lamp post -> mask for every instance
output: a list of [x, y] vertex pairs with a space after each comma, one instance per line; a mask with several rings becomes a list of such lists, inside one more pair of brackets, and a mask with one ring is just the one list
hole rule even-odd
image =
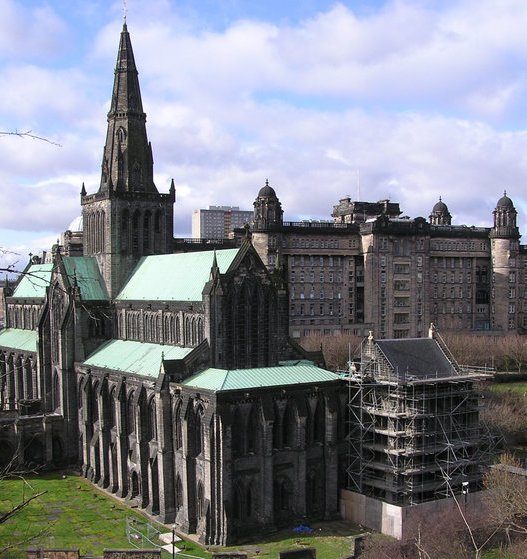
[[175, 559], [175, 554], [176, 556], [175, 549], [175, 539], [176, 535], [175, 533], [176, 529], [176, 525], [174, 523], [172, 526], [172, 559]]

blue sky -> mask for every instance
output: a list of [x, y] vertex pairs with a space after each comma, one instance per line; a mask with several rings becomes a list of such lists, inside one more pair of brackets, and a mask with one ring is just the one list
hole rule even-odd
[[[441, 195], [457, 223], [491, 226], [493, 206], [506, 189], [518, 209], [520, 227], [527, 232], [527, 74], [527, 3], [523, 0], [429, 0], [343, 1], [317, 0], [256, 2], [245, 0], [127, 0], [127, 19], [139, 72], [149, 135], [153, 148], [157, 189], [167, 191], [172, 177], [176, 182], [175, 235], [189, 236], [192, 209], [225, 203], [249, 209], [267, 177], [282, 201], [286, 219], [329, 218], [334, 204], [346, 194], [372, 201], [387, 198], [399, 202], [405, 215], [427, 217]], [[17, 255], [0, 255], [0, 266], [14, 259], [23, 264], [29, 253], [48, 248], [80, 211], [79, 194], [83, 181], [89, 193], [97, 190], [115, 62], [123, 14], [123, 2], [74, 0], [0, 0], [0, 120], [3, 131], [32, 131], [62, 146], [10, 136], [0, 136], [0, 246]]]

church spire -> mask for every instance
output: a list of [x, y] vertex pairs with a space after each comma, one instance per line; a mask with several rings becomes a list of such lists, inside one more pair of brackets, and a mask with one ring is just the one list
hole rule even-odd
[[138, 74], [127, 24], [124, 22], [120, 37], [110, 109], [108, 115], [108, 126], [102, 164], [100, 192], [106, 192], [110, 197], [115, 192], [157, 192], [153, 179], [153, 161], [151, 148], [146, 131], [146, 115], [143, 110]]

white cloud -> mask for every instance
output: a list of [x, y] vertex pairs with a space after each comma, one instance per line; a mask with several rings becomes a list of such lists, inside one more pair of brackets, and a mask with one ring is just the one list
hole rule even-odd
[[[189, 235], [192, 210], [212, 204], [231, 204], [250, 209], [258, 191], [268, 177], [282, 201], [287, 220], [303, 216], [329, 218], [333, 206], [344, 194], [356, 195], [359, 175], [361, 196], [372, 201], [388, 197], [399, 202], [405, 214], [427, 216], [440, 194], [459, 223], [490, 225], [495, 203], [506, 187], [520, 212], [520, 224], [526, 230], [524, 186], [527, 168], [527, 138], [518, 125], [518, 114], [527, 115], [525, 78], [518, 68], [526, 64], [527, 50], [523, 32], [527, 23], [527, 4], [522, 1], [504, 0], [497, 9], [492, 0], [464, 0], [438, 3], [395, 1], [361, 16], [342, 4], [293, 24], [239, 19], [214, 32], [202, 20], [183, 20], [175, 4], [160, 0], [150, 9], [150, 3], [130, 3], [128, 22], [140, 75], [149, 136], [153, 144], [156, 184], [165, 193], [173, 176], [177, 190], [175, 232]], [[112, 7], [115, 19], [94, 35], [90, 50], [70, 68], [54, 69], [40, 58], [28, 65], [15, 55], [3, 66], [1, 60], [9, 55], [0, 42], [0, 78], [10, 86], [0, 91], [0, 117], [21, 129], [24, 125], [62, 144], [62, 148], [31, 142], [0, 139], [0, 223], [14, 228], [47, 231], [62, 230], [80, 210], [78, 193], [83, 180], [89, 192], [97, 190], [108, 106], [121, 24], [117, 2]], [[59, 39], [72, 33], [48, 7], [48, 17], [57, 26]], [[24, 13], [13, 3], [3, 0], [13, 22]]]
[[47, 3], [32, 9], [13, 0], [0, 0], [0, 12], [2, 16], [0, 20], [0, 59], [20, 60], [37, 58], [42, 59], [59, 54], [64, 48], [70, 36], [66, 25]]

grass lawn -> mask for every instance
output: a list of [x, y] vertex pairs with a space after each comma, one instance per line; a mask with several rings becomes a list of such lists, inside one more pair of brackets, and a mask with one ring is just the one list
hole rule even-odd
[[[79, 548], [82, 554], [101, 554], [104, 548], [132, 548], [126, 536], [126, 517], [133, 517], [138, 522], [144, 522], [145, 518], [136, 511], [97, 490], [88, 482], [82, 478], [68, 474], [64, 480], [60, 474], [47, 474], [40, 476], [30, 476], [25, 481], [18, 479], [0, 481], [0, 511], [4, 511], [35, 493], [46, 490], [45, 494], [35, 500], [6, 522], [0, 525], [0, 550], [8, 545], [15, 544], [13, 548], [1, 555], [7, 559], [24, 558], [27, 547], [68, 548]], [[192, 543], [186, 543], [187, 553], [201, 557], [211, 557], [208, 553]], [[16, 545], [32, 537], [36, 537], [32, 542]], [[168, 531], [158, 525], [162, 532]], [[147, 543], [144, 547], [153, 547]]]
[[337, 559], [350, 556], [352, 551], [353, 536], [362, 533], [358, 527], [342, 521], [338, 522], [317, 523], [313, 525], [313, 534], [295, 535], [291, 529], [281, 531], [266, 539], [265, 543], [255, 542], [249, 544], [233, 547], [221, 548], [227, 550], [245, 551], [249, 559], [256, 558], [276, 559], [279, 555], [279, 551], [290, 550], [297, 550], [312, 547], [317, 549], [317, 559]]
[[[57, 548], [79, 548], [82, 555], [101, 555], [104, 548], [132, 548], [126, 536], [126, 518], [133, 517], [138, 525], [145, 522], [145, 516], [96, 489], [92, 484], [77, 476], [52, 473], [39, 476], [30, 476], [25, 480], [17, 479], [0, 481], [0, 512], [8, 510], [25, 498], [42, 491], [48, 492], [33, 501], [8, 521], [0, 525], [0, 550], [7, 546], [14, 546], [1, 554], [2, 559], [25, 559], [25, 550], [30, 547]], [[313, 547], [317, 548], [317, 559], [338, 559], [350, 554], [353, 533], [358, 534], [358, 529], [353, 532], [349, 523], [337, 522], [317, 524], [312, 535], [295, 535], [292, 530], [282, 531], [263, 541], [228, 549], [247, 551], [249, 557], [277, 558], [280, 550]], [[210, 553], [191, 542], [184, 542], [186, 554], [202, 558], [212, 557]], [[162, 533], [170, 530], [166, 527], [156, 525]], [[170, 554], [164, 553], [165, 558], [170, 558]], [[144, 547], [153, 547], [146, 542]]]
[[527, 397], [527, 382], [523, 382], [489, 382], [484, 385], [484, 389], [499, 394], [510, 392], [519, 396], [523, 397], [523, 396]]

